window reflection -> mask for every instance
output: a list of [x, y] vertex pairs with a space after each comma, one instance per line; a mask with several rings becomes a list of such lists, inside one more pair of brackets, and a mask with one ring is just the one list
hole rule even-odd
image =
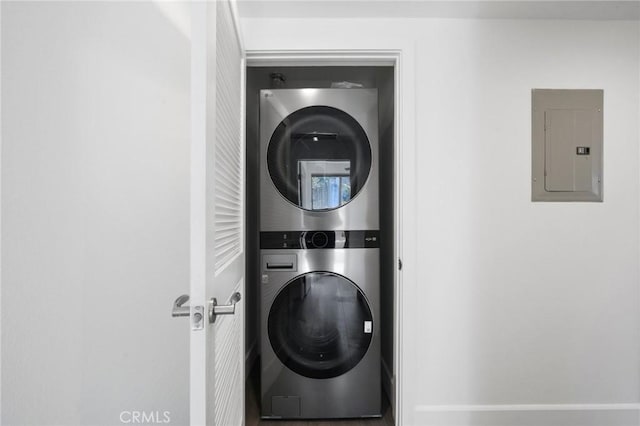
[[333, 209], [341, 206], [348, 202], [351, 198], [350, 161], [346, 160], [340, 161], [318, 161], [298, 160], [299, 192], [299, 205], [308, 210], [320, 210]]
[[318, 210], [333, 209], [341, 206], [347, 203], [351, 199], [350, 178], [348, 175], [320, 176], [314, 175], [312, 178], [312, 210]]

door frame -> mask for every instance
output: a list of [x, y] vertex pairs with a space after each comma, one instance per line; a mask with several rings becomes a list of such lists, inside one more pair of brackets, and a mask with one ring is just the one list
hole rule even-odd
[[396, 425], [400, 425], [408, 407], [403, 401], [403, 385], [406, 379], [403, 370], [406, 355], [403, 354], [404, 287], [411, 286], [416, 282], [415, 258], [417, 250], [415, 208], [416, 179], [415, 134], [414, 46], [409, 40], [393, 41], [390, 49], [317, 50], [245, 50], [245, 67], [270, 66], [394, 66], [394, 152], [395, 156], [394, 173], [394, 258], [402, 262], [402, 268], [394, 268], [394, 313], [393, 372], [388, 372], [391, 390], [391, 406]]

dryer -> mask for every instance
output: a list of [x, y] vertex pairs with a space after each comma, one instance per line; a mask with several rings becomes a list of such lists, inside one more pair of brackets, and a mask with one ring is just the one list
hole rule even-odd
[[[261, 417], [266, 418], [330, 418], [381, 417], [381, 388], [379, 270], [379, 231], [325, 231], [261, 232]], [[283, 240], [287, 242], [288, 249], [281, 249]]]
[[280, 89], [260, 91], [260, 231], [273, 231], [323, 229], [336, 230], [354, 229], [359, 230], [379, 229], [378, 188], [378, 108], [377, 89]]

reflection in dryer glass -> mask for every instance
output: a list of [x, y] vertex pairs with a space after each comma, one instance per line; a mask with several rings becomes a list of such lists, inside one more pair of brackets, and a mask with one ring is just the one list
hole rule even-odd
[[366, 321], [372, 321], [371, 312], [363, 295], [357, 286], [345, 278], [335, 274], [320, 272], [313, 272], [297, 278], [286, 285], [276, 298], [271, 308], [268, 321], [268, 332], [270, 341], [274, 351], [283, 364], [295, 372], [304, 376], [314, 378], [329, 378], [341, 375], [355, 367], [367, 352], [372, 336], [371, 332], [365, 332]]
[[311, 210], [317, 210], [334, 209], [347, 203], [350, 199], [350, 178], [348, 175], [330, 176], [314, 176], [312, 178], [312, 201]]
[[298, 160], [299, 198], [299, 205], [308, 210], [324, 210], [337, 208], [345, 204], [351, 199], [350, 166], [350, 160], [337, 161], [333, 160]]

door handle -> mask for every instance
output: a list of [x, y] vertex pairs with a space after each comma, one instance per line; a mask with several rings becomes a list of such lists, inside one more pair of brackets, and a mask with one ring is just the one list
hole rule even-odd
[[233, 315], [235, 312], [235, 306], [237, 302], [241, 300], [241, 295], [239, 292], [235, 292], [230, 299], [230, 303], [226, 305], [218, 305], [216, 298], [211, 298], [209, 306], [209, 322], [214, 323], [217, 316], [220, 315]]
[[186, 317], [190, 316], [190, 306], [183, 306], [189, 299], [189, 295], [183, 294], [176, 299], [173, 305], [172, 313], [172, 317]]
[[173, 317], [187, 317], [192, 316], [191, 326], [193, 330], [199, 330], [203, 329], [204, 323], [204, 306], [193, 306], [193, 313], [191, 306], [183, 306], [189, 299], [189, 295], [183, 294], [174, 301], [173, 308], [171, 313]]

